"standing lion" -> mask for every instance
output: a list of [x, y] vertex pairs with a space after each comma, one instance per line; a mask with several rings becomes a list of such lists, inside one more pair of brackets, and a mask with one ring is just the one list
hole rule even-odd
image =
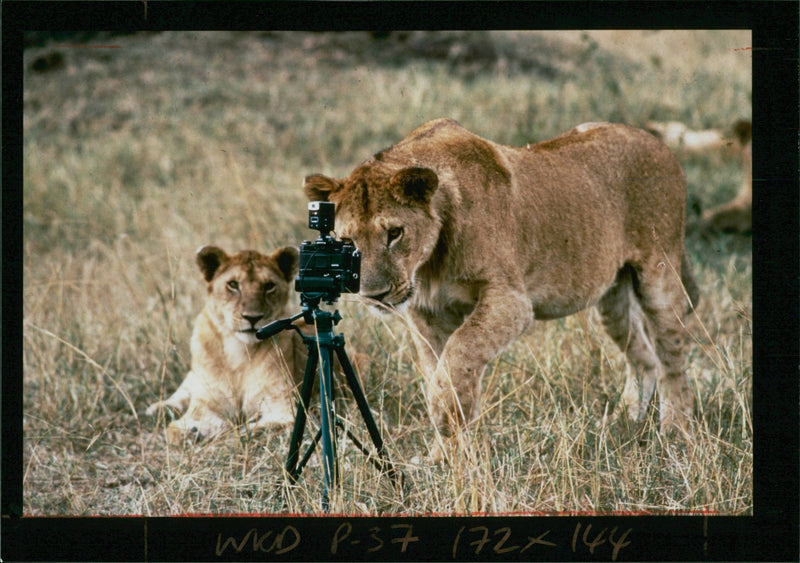
[[486, 364], [535, 321], [564, 317], [591, 306], [598, 307], [608, 333], [625, 353], [632, 366], [621, 397], [629, 419], [640, 422], [657, 387], [660, 398], [659, 410], [662, 430], [688, 427], [693, 413], [693, 397], [684, 364], [686, 343], [683, 325], [687, 295], [697, 303], [697, 287], [684, 251], [685, 179], [678, 161], [666, 146], [647, 132], [623, 125], [587, 122], [554, 139], [521, 147], [506, 147], [472, 134], [450, 119], [438, 119], [422, 125], [399, 143], [372, 156], [342, 180], [315, 174], [305, 178], [304, 190], [310, 200], [334, 201], [339, 236], [356, 244], [362, 254], [361, 294], [378, 308], [403, 310], [415, 327], [415, 344], [425, 372], [429, 410], [439, 431], [446, 435], [462, 430], [480, 414], [481, 380]]

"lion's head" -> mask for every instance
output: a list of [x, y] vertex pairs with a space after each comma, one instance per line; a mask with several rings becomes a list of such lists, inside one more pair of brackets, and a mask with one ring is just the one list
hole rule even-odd
[[232, 334], [246, 345], [257, 342], [256, 331], [284, 313], [289, 298], [290, 284], [298, 268], [298, 250], [290, 246], [279, 248], [267, 257], [255, 251], [243, 251], [230, 255], [220, 248], [213, 246], [204, 246], [197, 251], [196, 257], [197, 263], [207, 283], [207, 298], [206, 309], [214, 324], [227, 335]]
[[381, 305], [393, 307], [406, 302], [413, 295], [415, 273], [419, 267], [427, 261], [436, 247], [442, 222], [431, 203], [439, 183], [436, 173], [429, 168], [407, 167], [396, 170], [373, 159], [356, 169], [347, 179], [339, 180], [316, 174], [306, 177], [303, 190], [311, 201], [330, 201], [336, 204], [336, 231], [339, 238], [352, 241], [362, 253], [360, 295], [376, 300]]

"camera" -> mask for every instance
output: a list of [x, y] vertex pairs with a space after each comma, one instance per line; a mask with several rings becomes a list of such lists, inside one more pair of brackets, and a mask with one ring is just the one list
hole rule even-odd
[[295, 290], [300, 293], [303, 300], [307, 298], [323, 299], [329, 303], [333, 303], [341, 293], [358, 293], [360, 286], [360, 267], [361, 255], [354, 245], [333, 238], [330, 233], [333, 231], [335, 222], [335, 203], [316, 201], [308, 204], [309, 219], [308, 227], [320, 231], [319, 237], [314, 241], [304, 241], [300, 246], [298, 275], [295, 280]]

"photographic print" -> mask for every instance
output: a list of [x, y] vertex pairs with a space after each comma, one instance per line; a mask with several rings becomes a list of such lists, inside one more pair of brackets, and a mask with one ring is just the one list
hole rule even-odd
[[[338, 477], [331, 510], [351, 514], [590, 513], [695, 511], [734, 515], [752, 513], [752, 460], [751, 59], [750, 31], [571, 31], [355, 32], [176, 32], [69, 35], [30, 34], [24, 56], [24, 513], [32, 515], [152, 515], [321, 512], [321, 465], [315, 455], [297, 483], [287, 484], [283, 471], [306, 351], [293, 331], [259, 342], [254, 328], [301, 310], [294, 284], [299, 243], [318, 234], [308, 228], [303, 178], [314, 173], [344, 179], [363, 161], [444, 117], [442, 139], [420, 150], [439, 152], [430, 158], [398, 156], [440, 168], [439, 191], [458, 181], [462, 201], [450, 203], [446, 213], [478, 234], [443, 234], [446, 229], [404, 218], [417, 199], [381, 216], [414, 245], [454, 245], [442, 252], [469, 252], [457, 269], [440, 275], [465, 281], [430, 290], [428, 298], [457, 303], [439, 310], [468, 320], [480, 284], [509, 268], [489, 256], [512, 255], [530, 279], [529, 293], [549, 292], [529, 319], [507, 313], [516, 288], [501, 285], [499, 318], [479, 336], [461, 338], [461, 346], [478, 347], [493, 335], [509, 332], [479, 351], [485, 366], [467, 364], [467, 350], [450, 355], [477, 375], [450, 375], [455, 382], [436, 382], [413, 340], [423, 330], [394, 309], [390, 296], [379, 315], [348, 290], [337, 303], [351, 355], [363, 360], [358, 374], [389, 454], [409, 486], [398, 490], [339, 430]], [[620, 123], [646, 132], [627, 133], [645, 156], [662, 149], [665, 158], [643, 173], [686, 175], [673, 200], [649, 193], [630, 203], [644, 219], [606, 242], [600, 226], [627, 220], [613, 205], [581, 205], [602, 182], [590, 170], [625, 155], [587, 152], [554, 165], [554, 186], [527, 186], [521, 176], [551, 165], [546, 142], [586, 122]], [[644, 313], [647, 271], [628, 254], [613, 254], [616, 245], [636, 245], [677, 285], [670, 316], [684, 365], [665, 367], [658, 330]], [[474, 386], [456, 397], [471, 422], [466, 431], [438, 432], [436, 385]], [[375, 279], [377, 243], [344, 232], [362, 247], [362, 280], [371, 292], [403, 280]], [[356, 404], [343, 388], [335, 400], [336, 414], [360, 441], [371, 445]], [[501, 188], [520, 191], [498, 223], [490, 203], [472, 207], [464, 199]], [[497, 167], [511, 180], [444, 179], [444, 171], [459, 167]], [[686, 243], [668, 241], [666, 229], [642, 243], [632, 237], [671, 213]], [[629, 283], [632, 310], [604, 311], [601, 295]], [[464, 164], [447, 162], [457, 134], [495, 154], [463, 154]], [[674, 406], [661, 377], [682, 377], [683, 395]], [[686, 411], [685, 429], [666, 428], [664, 410]], [[308, 437], [320, 426], [316, 399], [308, 416]], [[442, 340], [462, 322], [431, 327]], [[433, 262], [430, 248], [412, 267]], [[522, 150], [532, 163], [509, 163]], [[609, 133], [599, 144], [617, 144], [618, 133]], [[570, 285], [590, 284], [590, 291], [571, 291]], [[611, 267], [584, 254], [618, 261]], [[573, 245], [547, 236], [575, 236]], [[621, 163], [610, 175], [631, 174]], [[556, 310], [558, 299], [577, 301]]]
[[613, 24], [370, 25], [349, 20], [345, 4], [319, 4], [339, 29], [286, 24], [306, 4], [261, 5], [254, 11], [274, 24], [214, 26], [220, 7], [182, 26], [193, 4], [139, 4], [146, 26], [34, 26], [19, 33], [19, 379], [4, 377], [4, 422], [21, 431], [4, 437], [4, 559], [750, 559], [797, 545], [765, 539], [798, 521], [781, 506], [797, 496], [784, 487], [797, 467], [776, 465], [796, 441], [796, 384], [779, 373], [791, 353], [774, 305], [781, 279], [793, 279], [774, 225], [796, 206], [796, 189], [785, 190], [783, 138], [774, 107], [787, 90], [770, 64], [786, 59], [764, 30], [722, 9], [720, 24], [653, 27], [643, 15]]

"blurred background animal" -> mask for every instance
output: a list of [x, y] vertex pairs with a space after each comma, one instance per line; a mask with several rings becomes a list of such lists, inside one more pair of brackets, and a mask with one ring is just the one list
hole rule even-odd
[[743, 178], [738, 192], [734, 199], [724, 204], [705, 211], [702, 216], [703, 223], [706, 229], [713, 231], [719, 231], [746, 234], [752, 230], [752, 126], [750, 121], [740, 120], [734, 126], [734, 147], [741, 157]]
[[[731, 148], [741, 161], [742, 179], [737, 195], [730, 201], [702, 212], [702, 228], [710, 232], [723, 232], [743, 234], [750, 233], [752, 226], [752, 123], [748, 120], [737, 120], [732, 127], [732, 135], [726, 135], [719, 129], [692, 130], [684, 124], [676, 121], [664, 122], [648, 121], [644, 127], [662, 140], [679, 155], [686, 153], [709, 153]], [[696, 196], [690, 195], [691, 200], [697, 202]]]

